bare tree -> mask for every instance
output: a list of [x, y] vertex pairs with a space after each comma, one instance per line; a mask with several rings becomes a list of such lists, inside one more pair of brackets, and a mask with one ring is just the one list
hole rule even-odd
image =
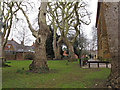
[[[79, 37], [78, 35], [74, 43], [73, 44], [75, 54], [78, 56], [79, 60], [80, 68], [81, 66], [81, 57], [84, 52], [82, 51], [85, 51], [88, 41], [82, 30], [80, 30], [81, 34], [80, 32]], [[69, 36], [70, 39], [74, 37], [70, 36]]]
[[[54, 39], [53, 44], [54, 48], [55, 56], [56, 59], [60, 59], [60, 45], [62, 41], [65, 43], [68, 48], [69, 52], [70, 61], [74, 60], [75, 56], [74, 55], [73, 43], [74, 43], [76, 39], [79, 34], [80, 30], [79, 32], [79, 27], [78, 27], [80, 22], [85, 24], [88, 25], [89, 25], [90, 21], [89, 22], [85, 22], [83, 18], [87, 16], [88, 16], [89, 21], [90, 20], [89, 18], [89, 14], [85, 8], [86, 4], [84, 3], [80, 3], [75, 1], [73, 2], [59, 2], [49, 3], [49, 16], [53, 17], [52, 18], [52, 20], [50, 20], [52, 25], [54, 29], [54, 37], [53, 41]], [[74, 38], [73, 39], [69, 41], [67, 37], [68, 37], [68, 34], [70, 31], [75, 32]], [[56, 43], [56, 34], [57, 30], [59, 30], [61, 34], [61, 35], [58, 41]], [[83, 12], [82, 14], [79, 13], [79, 9], [81, 8], [83, 9], [87, 12]]]
[[[21, 26], [19, 25], [19, 30], [17, 30], [15, 36], [13, 37], [17, 39], [17, 41], [19, 41], [21, 43], [23, 51], [23, 61], [24, 59], [25, 54], [24, 56], [25, 49], [25, 45], [30, 42], [32, 41], [30, 37], [28, 36], [32, 36], [31, 35], [26, 28], [26, 26], [22, 26], [21, 24]], [[20, 22], [21, 22], [20, 20], [19, 24]], [[23, 23], [23, 22], [22, 21], [22, 23]], [[23, 28], [20, 28], [21, 27]]]
[[91, 46], [91, 50], [96, 50], [97, 44], [97, 30], [94, 25], [92, 28], [92, 35]]
[[38, 22], [39, 28], [38, 30], [35, 30], [32, 26], [29, 20], [29, 18], [23, 8], [18, 5], [19, 8], [23, 13], [27, 21], [29, 28], [31, 31], [33, 35], [36, 39], [35, 44], [35, 57], [32, 63], [29, 67], [29, 70], [33, 72], [45, 72], [45, 70], [49, 70], [47, 63], [46, 50], [45, 43], [46, 45], [46, 40], [50, 32], [49, 28], [46, 23], [46, 14], [47, 6], [48, 2], [45, 2], [42, 0], [41, 3], [39, 10], [38, 18]]
[[[13, 2], [11, 1], [13, 0], [8, 1], [4, 0], [1, 2], [0, 0], [0, 7], [1, 11], [0, 12], [1, 12], [1, 16], [0, 16], [2, 24], [3, 29], [0, 29], [0, 32], [2, 32], [2, 57], [4, 57], [4, 49], [6, 44], [11, 30], [13, 23], [13, 18], [16, 14], [19, 9], [20, 8], [17, 8], [15, 3]], [[18, 3], [18, 7], [20, 4], [21, 3]]]

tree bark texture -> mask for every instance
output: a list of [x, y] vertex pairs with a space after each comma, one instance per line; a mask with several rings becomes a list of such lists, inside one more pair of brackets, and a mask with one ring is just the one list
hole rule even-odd
[[38, 19], [39, 29], [37, 38], [35, 44], [35, 57], [32, 63], [29, 67], [30, 71], [35, 72], [46, 72], [44, 71], [49, 70], [47, 63], [46, 50], [46, 46], [45, 48], [46, 44], [46, 41], [48, 36], [50, 32], [49, 28], [46, 23], [46, 16], [47, 2], [41, 2], [41, 4], [39, 12]]
[[69, 53], [69, 61], [74, 61], [76, 59], [73, 46], [72, 43], [70, 43], [66, 37], [63, 37], [63, 41], [66, 45], [68, 49]]
[[119, 33], [120, 35], [119, 30], [120, 32], [119, 28], [120, 30], [119, 25], [120, 27], [119, 22], [120, 18], [118, 17], [120, 17], [119, 13], [120, 15], [119, 9], [120, 9], [119, 5], [120, 3], [116, 2], [104, 2], [103, 4], [103, 8], [104, 12], [106, 25], [108, 37], [108, 41], [110, 52], [112, 59], [112, 63], [110, 64], [112, 64], [111, 68], [111, 72], [107, 82], [107, 85], [113, 88], [120, 88], [120, 54], [119, 50], [120, 52], [119, 38], [119, 36], [120, 38]]
[[62, 59], [61, 58], [60, 51], [60, 45], [62, 44], [58, 43], [57, 44], [56, 38], [57, 37], [53, 38], [53, 45], [54, 49], [53, 47], [55, 58], [53, 59], [58, 60]]

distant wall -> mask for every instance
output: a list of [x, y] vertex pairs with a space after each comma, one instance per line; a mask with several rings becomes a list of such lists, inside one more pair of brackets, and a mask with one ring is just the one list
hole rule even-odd
[[[10, 53], [6, 53], [5, 56], [6, 60], [23, 60], [23, 52], [18, 52], [16, 53], [15, 51], [13, 55], [13, 52], [8, 52]], [[26, 53], [25, 51], [24, 56], [24, 60], [32, 60], [34, 58], [34, 54], [32, 52], [28, 52]]]
[[99, 15], [97, 25], [97, 45], [98, 49], [97, 54], [98, 58], [103, 58], [103, 59], [107, 58], [111, 58], [109, 49], [108, 40], [107, 29], [105, 21], [104, 12], [103, 8], [103, 4], [102, 1], [99, 9], [100, 11], [99, 10]]

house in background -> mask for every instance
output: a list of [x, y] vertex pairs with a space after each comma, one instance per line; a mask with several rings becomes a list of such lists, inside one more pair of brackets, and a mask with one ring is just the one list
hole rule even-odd
[[[15, 41], [13, 39], [12, 40], [8, 40], [6, 45], [6, 43], [5, 50], [4, 51], [5, 51], [5, 57], [7, 60], [23, 60], [23, 55], [24, 55], [24, 57], [26, 57], [28, 55], [29, 56], [29, 55], [33, 55], [34, 52], [34, 42], [32, 46], [23, 46], [22, 41], [21, 44], [19, 44]], [[23, 54], [23, 52], [25, 53]], [[25, 59], [27, 59], [25, 58]]]

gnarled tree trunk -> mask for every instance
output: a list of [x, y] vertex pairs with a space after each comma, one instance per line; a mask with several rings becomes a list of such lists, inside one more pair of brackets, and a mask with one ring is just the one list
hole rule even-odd
[[69, 54], [69, 61], [73, 61], [77, 58], [75, 58], [74, 49], [72, 43], [69, 42], [67, 38], [66, 40], [66, 37], [63, 37], [63, 41], [67, 46]]
[[[45, 38], [47, 37], [43, 35], [42, 34], [40, 38], [36, 40], [35, 45], [35, 56], [33, 61], [29, 68], [31, 70], [29, 71], [38, 72], [44, 72], [45, 70], [49, 70], [47, 63], [46, 51], [45, 44], [47, 42], [45, 42], [47, 38]], [[40, 41], [37, 41], [38, 40]]]
[[0, 32], [0, 67], [2, 67], [2, 32]]
[[45, 46], [47, 38], [50, 32], [50, 31], [46, 23], [46, 16], [47, 2], [41, 2], [40, 10], [39, 11], [38, 20], [39, 28], [40, 28], [38, 32], [37, 38], [35, 44], [35, 57], [32, 63], [29, 67], [30, 71], [35, 72], [46, 72], [44, 71], [49, 70], [47, 63], [46, 50], [46, 46], [45, 48], [46, 44]]
[[57, 43], [56, 38], [56, 36], [53, 40], [53, 45], [54, 49], [53, 47], [55, 58], [53, 59], [58, 60], [62, 59], [61, 58], [60, 51], [60, 45], [62, 44]]
[[75, 56], [73, 47], [71, 43], [68, 43], [67, 48], [68, 46], [69, 55], [70, 61], [73, 61], [77, 58]]
[[7, 66], [9, 65], [5, 64], [5, 51], [4, 50], [5, 46], [3, 44], [4, 36], [3, 38], [3, 34], [4, 33], [0, 32], [1, 36], [0, 34], [1, 41], [0, 39], [0, 61], [1, 59], [0, 63], [3, 65], [0, 65], [0, 66], [5, 67], [3, 66]]
[[109, 87], [116, 88], [120, 88], [120, 54], [119, 50], [120, 50], [119, 42], [118, 38], [119, 40], [119, 16], [120, 18], [119, 12], [120, 14], [119, 9], [120, 9], [119, 5], [120, 3], [116, 2], [105, 2], [103, 3], [104, 7], [104, 11], [106, 26], [107, 27], [108, 41], [109, 45], [110, 53], [112, 57], [112, 64], [110, 76], [109, 76], [107, 84]]

